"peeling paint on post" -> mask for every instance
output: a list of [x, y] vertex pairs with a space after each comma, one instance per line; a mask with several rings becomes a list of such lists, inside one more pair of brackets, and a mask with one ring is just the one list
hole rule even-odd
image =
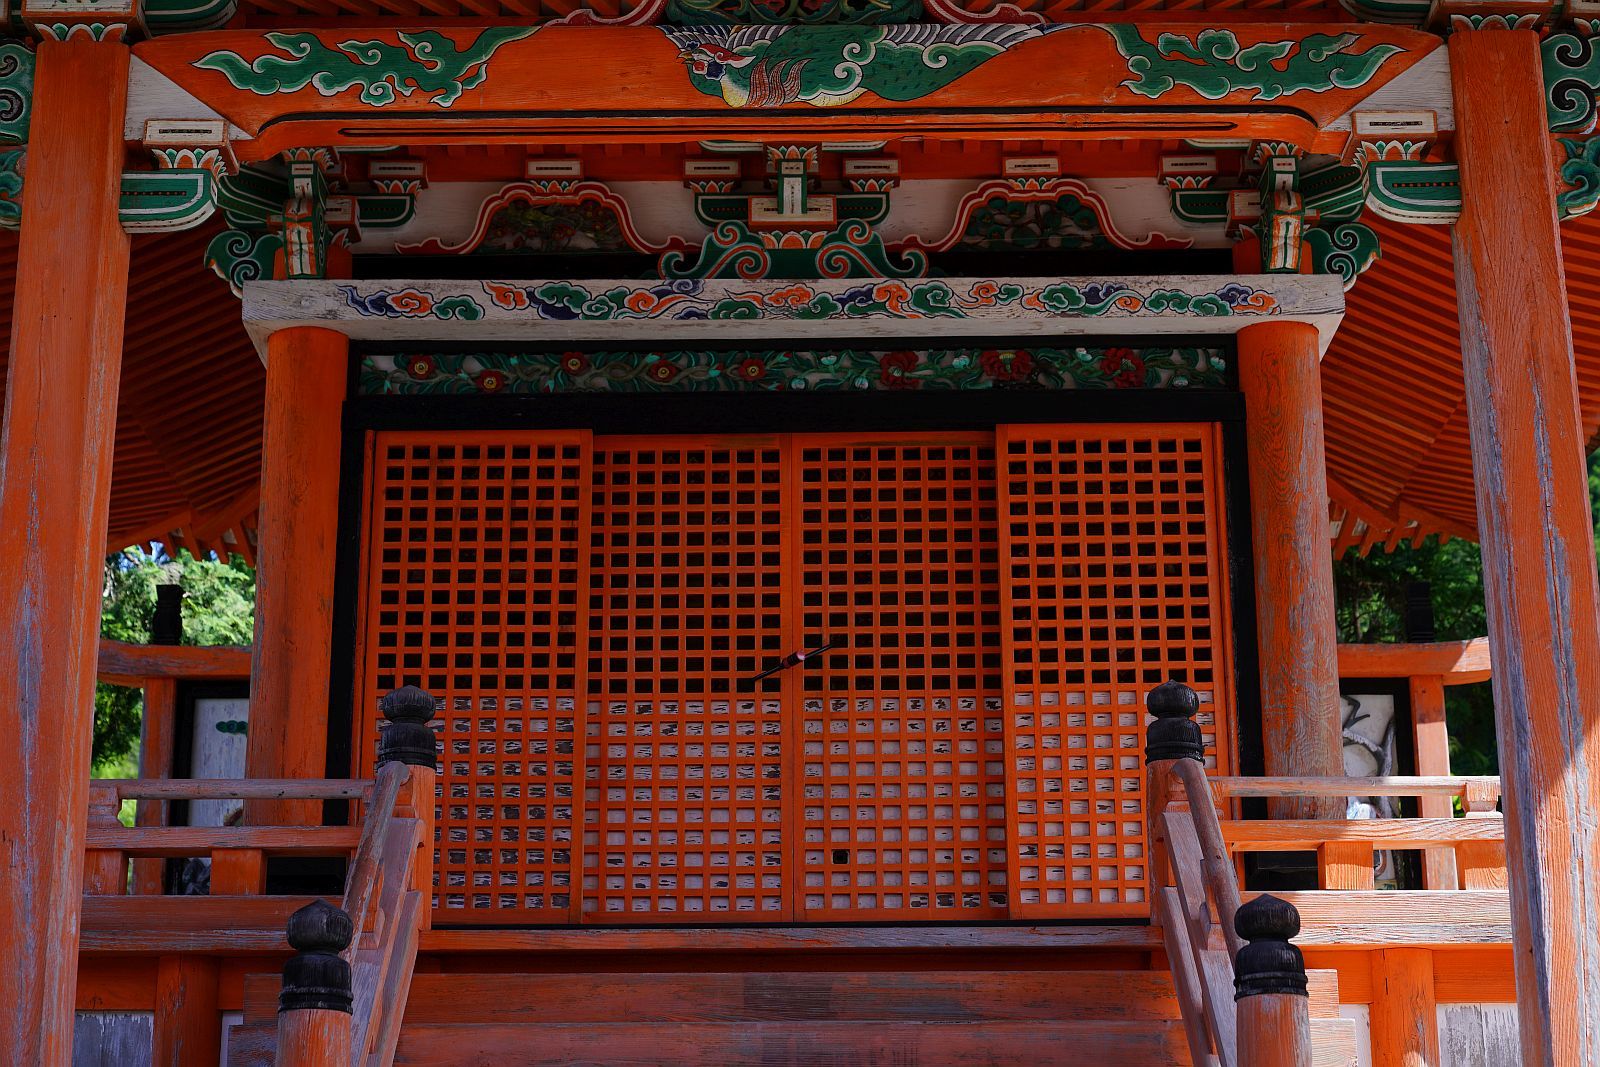
[[1600, 839], [1595, 822], [1600, 805], [1600, 752], [1589, 737], [1600, 724], [1600, 610], [1571, 338], [1555, 202], [1556, 183], [1547, 140], [1538, 37], [1531, 31], [1488, 29], [1456, 32], [1449, 41], [1463, 201], [1455, 242], [1463, 357], [1494, 672], [1493, 681], [1507, 820], [1507, 852], [1524, 1065], [1600, 1064]]
[[15, 743], [15, 763], [0, 780], [0, 865], [9, 886], [0, 923], [0, 1046], [8, 1063], [65, 1067], [71, 1058], [101, 585], [130, 248], [117, 215], [129, 52], [121, 42], [95, 42], [84, 36], [64, 43], [44, 41], [38, 46], [33, 116], [14, 302], [14, 323], [0, 454], [0, 618], [8, 621], [0, 647], [0, 732]]

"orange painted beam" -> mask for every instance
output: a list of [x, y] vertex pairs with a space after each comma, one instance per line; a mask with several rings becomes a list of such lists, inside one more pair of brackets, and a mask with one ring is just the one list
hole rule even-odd
[[[1306, 323], [1266, 323], [1247, 327], [1238, 334], [1238, 375], [1246, 406], [1246, 431], [1252, 518], [1265, 768], [1267, 775], [1312, 776], [1343, 774], [1332, 563], [1328, 548], [1327, 496], [1317, 330]], [[1342, 812], [1342, 801], [1303, 800], [1278, 802], [1274, 813], [1284, 816], [1331, 817]]]
[[3, 431], [0, 437], [0, 730], [10, 743], [13, 764], [0, 779], [0, 863], [7, 885], [0, 927], [0, 1046], [8, 1063], [56, 1066], [70, 1063], [83, 874], [100, 596], [128, 276], [129, 242], [117, 218], [129, 52], [125, 45], [79, 38], [63, 43], [42, 41], [37, 51], [32, 124], [24, 189]]
[[1460, 641], [1409, 644], [1403, 643], [1341, 644], [1337, 646], [1339, 677], [1405, 678], [1437, 675], [1443, 685], [1469, 684], [1488, 680], [1492, 676], [1490, 646], [1487, 637]]
[[1600, 744], [1600, 603], [1568, 306], [1555, 201], [1556, 179], [1548, 144], [1539, 39], [1533, 31], [1487, 29], [1453, 33], [1449, 41], [1463, 207], [1454, 235], [1464, 371], [1490, 639], [1496, 660], [1493, 682], [1506, 817], [1507, 850], [1523, 1064], [1527, 1067], [1600, 1063], [1600, 879]]
[[[261, 481], [261, 517], [247, 771], [252, 778], [319, 778], [324, 776], [332, 633], [332, 609], [339, 495], [340, 416], [346, 388], [348, 344], [344, 335], [311, 327], [282, 330], [269, 338]], [[246, 823], [320, 824], [320, 802], [246, 801]]]
[[249, 647], [229, 646], [185, 646], [139, 645], [102, 638], [99, 643], [97, 675], [99, 680], [110, 684], [142, 687], [147, 679], [158, 678], [197, 680], [245, 680], [250, 676], [251, 652]]
[[[928, 55], [924, 70], [883, 62], [890, 50], [850, 38], [855, 28], [787, 26], [777, 60], [761, 60], [761, 50], [712, 30], [698, 33], [654, 27], [440, 25], [437, 32], [449, 40], [424, 62], [411, 62], [397, 29], [312, 29], [308, 58], [295, 63], [259, 29], [173, 35], [139, 43], [134, 54], [255, 137], [234, 144], [242, 159], [264, 159], [294, 145], [581, 143], [585, 141], [687, 143], [709, 138], [879, 140], [897, 133], [983, 140], [1159, 138], [1289, 139], [1312, 147], [1323, 127], [1440, 47], [1437, 37], [1392, 25], [1339, 26], [1354, 37], [1346, 52], [1376, 60], [1357, 78], [1347, 62], [1338, 83], [1268, 99], [1244, 76], [1217, 98], [1210, 83], [1161, 82], [1162, 70], [1142, 81], [1137, 65], [1152, 58], [1163, 30], [1193, 38], [1214, 25], [1200, 15], [1191, 24], [1145, 25], [1132, 43], [1101, 24], [1032, 25], [995, 38], [982, 62], [971, 64], [972, 53]], [[368, 41], [397, 55], [393, 77], [408, 88], [403, 94], [378, 79], [344, 85], [326, 94], [295, 74], [347, 41]], [[760, 90], [749, 71], [753, 62], [802, 62], [812, 70], [856, 70], [864, 92], [834, 80], [834, 92], [818, 93], [810, 80]], [[1241, 47], [1297, 44], [1330, 31], [1326, 24], [1231, 25]], [[252, 75], [250, 67], [264, 61], [268, 69], [288, 67], [284, 77]], [[1322, 147], [1337, 153], [1346, 135], [1329, 132]], [[1040, 70], [1071, 70], [1071, 78], [1039, 78]]]

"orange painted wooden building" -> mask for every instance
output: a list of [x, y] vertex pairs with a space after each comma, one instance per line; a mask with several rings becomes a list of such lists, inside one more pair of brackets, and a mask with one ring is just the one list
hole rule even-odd
[[[1600, 422], [1600, 153], [1595, 128], [1600, 10], [1586, 0], [1020, 0], [18, 0], [0, 45], [0, 264], [11, 287], [0, 444], [0, 719], [15, 755], [0, 798], [0, 1055], [18, 1064], [1025, 1064], [1571, 1064], [1600, 1062], [1600, 765], [1600, 612], [1583, 455]], [[260, 568], [256, 642], [248, 651], [100, 645], [95, 634], [105, 551], [144, 540], [247, 557]], [[1490, 623], [1486, 642], [1337, 646], [1331, 561], [1436, 535], [1482, 544]], [[140, 780], [89, 783], [94, 679], [142, 684], [147, 704]], [[1450, 776], [1443, 688], [1493, 678], [1502, 777]]]

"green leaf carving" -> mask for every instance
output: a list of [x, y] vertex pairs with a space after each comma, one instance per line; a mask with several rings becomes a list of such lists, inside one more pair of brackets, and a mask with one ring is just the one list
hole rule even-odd
[[1301, 39], [1268, 42], [1242, 47], [1232, 30], [1206, 29], [1191, 36], [1169, 32], [1160, 34], [1153, 45], [1145, 39], [1138, 25], [1108, 24], [1100, 26], [1113, 37], [1133, 77], [1121, 83], [1135, 93], [1155, 99], [1181, 86], [1214, 101], [1236, 92], [1252, 91], [1256, 100], [1265, 101], [1303, 91], [1316, 92], [1359, 87], [1369, 82], [1387, 60], [1402, 51], [1396, 44], [1377, 44], [1363, 51], [1353, 50], [1361, 38], [1358, 33], [1312, 34]]

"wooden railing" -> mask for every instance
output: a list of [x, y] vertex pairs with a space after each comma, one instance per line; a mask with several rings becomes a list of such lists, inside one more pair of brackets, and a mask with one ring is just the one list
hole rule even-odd
[[[1459, 777], [1311, 778], [1210, 778], [1205, 772], [1200, 731], [1192, 719], [1199, 702], [1190, 689], [1170, 682], [1151, 693], [1146, 757], [1148, 814], [1147, 831], [1152, 883], [1152, 917], [1161, 929], [1193, 1063], [1221, 1067], [1259, 1063], [1293, 1065], [1309, 1061], [1310, 1049], [1265, 1052], [1241, 1038], [1235, 995], [1236, 963], [1244, 943], [1233, 923], [1247, 894], [1241, 893], [1238, 860], [1246, 852], [1316, 851], [1321, 889], [1359, 891], [1374, 888], [1375, 852], [1381, 849], [1449, 849], [1454, 851], [1462, 890], [1505, 888], [1504, 828], [1497, 809], [1499, 779]], [[1219, 816], [1236, 798], [1337, 798], [1351, 795], [1460, 798], [1468, 818], [1414, 818], [1371, 820], [1246, 820]]]

